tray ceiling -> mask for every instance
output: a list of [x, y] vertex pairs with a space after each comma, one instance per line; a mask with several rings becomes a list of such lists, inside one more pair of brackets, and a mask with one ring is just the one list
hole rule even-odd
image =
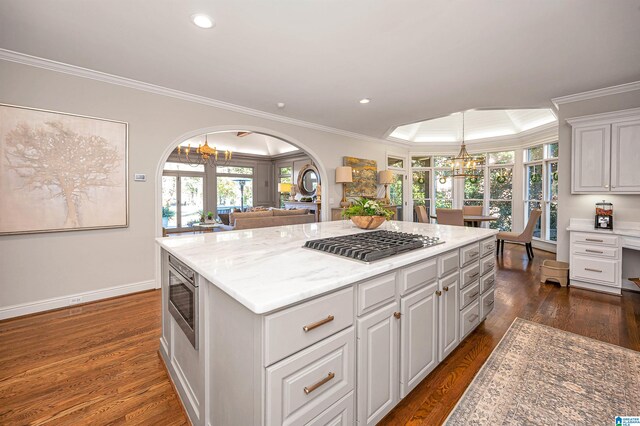
[[[241, 137], [237, 136], [237, 132], [221, 132], [208, 134], [207, 138], [209, 146], [214, 147], [221, 151], [230, 150], [234, 153], [240, 153], [265, 156], [276, 156], [281, 154], [292, 153], [300, 150], [296, 147], [279, 139], [269, 136], [256, 133], [251, 133]], [[191, 148], [204, 144], [204, 134], [190, 139], [180, 144], [183, 148], [190, 144]]]
[[[274, 0], [194, 1], [123, 0], [85, 1], [4, 0], [0, 2], [0, 48], [133, 79], [250, 108], [382, 139], [394, 126], [474, 108], [551, 107], [551, 98], [640, 80], [640, 0], [522, 1], [475, 0], [411, 0], [392, 2], [385, 0], [317, 1]], [[195, 13], [208, 13], [215, 21], [215, 27], [206, 30], [196, 27], [189, 19]], [[370, 104], [359, 104], [361, 98], [371, 98]], [[285, 102], [286, 108], [278, 109], [277, 102]]]

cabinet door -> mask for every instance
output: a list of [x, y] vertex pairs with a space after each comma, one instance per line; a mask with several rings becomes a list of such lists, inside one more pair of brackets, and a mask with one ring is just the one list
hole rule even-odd
[[400, 390], [402, 399], [434, 369], [438, 362], [437, 357], [437, 331], [438, 297], [436, 293], [438, 289], [438, 282], [434, 283], [408, 296], [401, 298], [401, 336], [400, 342], [401, 381]]
[[438, 358], [440, 362], [456, 348], [460, 340], [459, 331], [459, 309], [460, 303], [459, 298], [460, 276], [457, 272], [440, 280], [440, 286], [442, 293], [439, 303], [438, 327], [439, 331], [439, 343]]
[[398, 311], [398, 303], [394, 302], [357, 320], [357, 418], [360, 425], [376, 424], [395, 406], [399, 399], [399, 330], [400, 322], [393, 314]]
[[610, 181], [611, 135], [611, 125], [605, 125], [576, 127], [573, 129], [572, 148], [572, 192], [608, 192]]
[[612, 124], [612, 146], [611, 169], [611, 192], [640, 192], [640, 120], [635, 120], [619, 123]]

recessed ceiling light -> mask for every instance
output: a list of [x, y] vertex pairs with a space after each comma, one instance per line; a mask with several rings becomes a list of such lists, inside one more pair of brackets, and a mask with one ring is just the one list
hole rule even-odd
[[364, 104], [370, 103], [371, 99], [367, 98], [364, 98], [360, 100], [359, 103]]
[[214, 22], [209, 16], [202, 14], [195, 14], [191, 16], [191, 18], [192, 22], [197, 26], [204, 29], [208, 29], [213, 27], [214, 26]]

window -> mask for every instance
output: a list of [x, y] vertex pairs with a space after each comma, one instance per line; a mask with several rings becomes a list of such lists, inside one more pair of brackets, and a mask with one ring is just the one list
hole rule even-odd
[[240, 166], [217, 166], [216, 186], [217, 190], [217, 214], [228, 213], [236, 209], [243, 211], [253, 206], [253, 168]]
[[[292, 183], [292, 166], [286, 166], [284, 167], [278, 167], [278, 183]], [[289, 199], [289, 193], [279, 193], [279, 204], [280, 208], [284, 208], [284, 202]]]
[[484, 179], [484, 175], [478, 175], [480, 176], [465, 177], [464, 188], [464, 206], [482, 206], [484, 203], [484, 196], [485, 190]]
[[435, 208], [453, 208], [453, 203], [454, 191], [452, 175], [450, 169], [443, 170], [437, 168], [434, 172], [435, 202]]
[[489, 165], [504, 164], [513, 164], [515, 160], [515, 151], [504, 151], [502, 152], [496, 152], [488, 153], [487, 157], [487, 161]]
[[162, 213], [163, 227], [169, 229], [180, 229], [189, 228], [200, 221], [204, 211], [204, 186], [205, 174], [204, 165], [194, 167], [180, 163], [168, 162], [165, 165], [162, 180], [162, 202], [163, 208]]
[[534, 229], [534, 237], [549, 241], [557, 241], [558, 183], [558, 142], [549, 144], [539, 145], [525, 149], [524, 180], [525, 226], [528, 221], [530, 212], [535, 209], [542, 209], [542, 215]]
[[411, 161], [411, 167], [414, 168], [419, 168], [430, 167], [431, 165], [431, 158], [428, 156], [412, 156]]
[[387, 159], [387, 164], [388, 168], [399, 169], [404, 169], [404, 159], [396, 157], [388, 156]]
[[[430, 182], [431, 170], [412, 170], [412, 196], [414, 209], [417, 206], [425, 206], [428, 215], [431, 210], [431, 199]], [[414, 222], [417, 222], [417, 218], [414, 211]]]
[[512, 227], [512, 190], [513, 166], [505, 166], [503, 167], [489, 167], [489, 214], [499, 216], [499, 219], [490, 223], [491, 229], [498, 229], [502, 231], [511, 231]]

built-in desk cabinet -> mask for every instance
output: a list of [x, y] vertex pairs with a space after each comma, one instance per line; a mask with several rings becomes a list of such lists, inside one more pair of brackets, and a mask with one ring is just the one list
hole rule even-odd
[[616, 112], [568, 119], [567, 121], [572, 127], [572, 193], [621, 193], [640, 193], [640, 137], [640, 108]]

